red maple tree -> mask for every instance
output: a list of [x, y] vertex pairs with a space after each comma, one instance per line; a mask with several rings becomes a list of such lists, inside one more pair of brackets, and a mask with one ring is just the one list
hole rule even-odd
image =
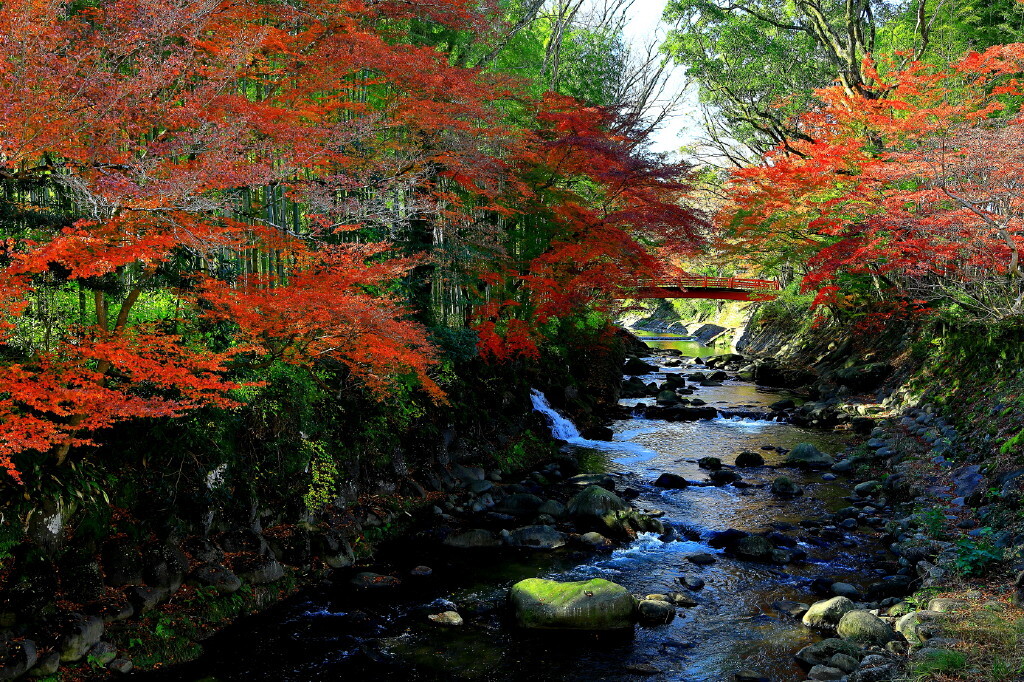
[[865, 64], [874, 81], [872, 97], [853, 96], [836, 87], [819, 91], [820, 109], [806, 116], [803, 124], [815, 141], [797, 143], [796, 154], [779, 150], [762, 165], [734, 173], [734, 202], [722, 215], [741, 249], [780, 253], [808, 261], [807, 287], [821, 287], [819, 301], [838, 301], [849, 293], [850, 278], [869, 278], [877, 293], [920, 299], [954, 300], [980, 316], [999, 317], [1021, 313], [1020, 250], [1024, 242], [1024, 197], [1018, 184], [1024, 165], [1020, 142], [1024, 121], [1016, 110], [1022, 93], [1018, 78], [1024, 71], [1024, 45], [1012, 44], [973, 53], [943, 69], [918, 62], [903, 69]]

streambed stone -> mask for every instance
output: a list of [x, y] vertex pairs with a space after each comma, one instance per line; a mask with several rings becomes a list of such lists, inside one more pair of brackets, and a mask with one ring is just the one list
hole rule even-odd
[[804, 491], [791, 479], [785, 476], [774, 479], [771, 485], [771, 492], [776, 496], [786, 498], [800, 496]]
[[662, 473], [654, 483], [655, 486], [668, 489], [680, 489], [685, 488], [689, 485], [687, 480], [684, 477], [677, 474], [666, 472], [667, 473]]
[[744, 451], [738, 454], [735, 461], [735, 466], [740, 468], [757, 467], [765, 465], [764, 459], [759, 453], [748, 451]]

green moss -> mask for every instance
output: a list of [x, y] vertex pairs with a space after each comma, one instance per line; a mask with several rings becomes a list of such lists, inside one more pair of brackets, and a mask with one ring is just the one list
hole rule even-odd
[[516, 612], [517, 622], [523, 627], [537, 629], [613, 630], [631, 627], [634, 606], [633, 597], [626, 588], [601, 578], [578, 582], [561, 582], [532, 578], [520, 582], [513, 586], [510, 597]]

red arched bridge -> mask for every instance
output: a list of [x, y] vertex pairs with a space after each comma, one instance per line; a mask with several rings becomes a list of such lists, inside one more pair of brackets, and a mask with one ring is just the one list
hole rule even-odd
[[742, 278], [710, 277], [682, 273], [677, 275], [669, 275], [653, 280], [640, 280], [635, 290], [625, 292], [619, 297], [634, 299], [650, 298], [661, 299], [684, 298], [718, 299], [744, 301], [760, 300], [771, 297], [772, 293], [779, 290], [778, 281], [770, 280]]

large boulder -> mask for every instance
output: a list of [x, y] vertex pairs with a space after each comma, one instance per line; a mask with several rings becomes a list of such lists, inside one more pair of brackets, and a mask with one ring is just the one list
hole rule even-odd
[[253, 585], [263, 585], [273, 583], [283, 578], [285, 574], [283, 565], [272, 556], [249, 553], [243, 553], [232, 558], [232, 567], [239, 578]]
[[743, 451], [737, 455], [734, 466], [742, 468], [755, 467], [763, 466], [765, 462], [763, 457], [758, 453], [750, 451]]
[[715, 470], [709, 472], [708, 477], [709, 481], [716, 485], [726, 485], [731, 483], [735, 483], [741, 480], [741, 475], [734, 471], [730, 470]]
[[659, 405], [675, 405], [681, 402], [679, 397], [673, 390], [663, 390], [658, 392], [656, 399], [656, 403]]
[[189, 568], [189, 562], [187, 557], [180, 548], [172, 544], [154, 544], [146, 547], [143, 553], [143, 565], [146, 584], [153, 587], [166, 589], [171, 593], [176, 592], [180, 587]]
[[574, 582], [561, 582], [534, 578], [521, 581], [511, 588], [510, 599], [518, 626], [530, 629], [599, 630], [618, 630], [631, 628], [634, 609], [634, 598], [626, 588], [603, 579]]
[[601, 519], [603, 530], [608, 536], [622, 540], [632, 540], [640, 533], [646, 532], [664, 534], [665, 530], [664, 524], [658, 519], [639, 511], [631, 509], [610, 512]]
[[815, 378], [813, 374], [805, 371], [784, 368], [776, 361], [769, 359], [760, 359], [754, 362], [753, 371], [753, 380], [760, 385], [781, 388], [795, 388], [811, 382]]
[[826, 468], [834, 465], [834, 460], [830, 455], [823, 453], [816, 447], [809, 443], [800, 443], [793, 448], [786, 456], [785, 463], [788, 466], [797, 466], [807, 468]]
[[643, 398], [653, 395], [652, 391], [646, 383], [638, 376], [633, 376], [623, 382], [620, 394], [621, 398]]
[[203, 587], [214, 587], [219, 594], [231, 594], [241, 588], [241, 579], [231, 571], [222, 565], [218, 564], [206, 564], [194, 570], [190, 577], [190, 582]]
[[837, 633], [842, 639], [851, 641], [866, 646], [883, 646], [888, 642], [896, 639], [896, 634], [890, 626], [875, 615], [865, 610], [855, 610], [846, 612], [841, 618], [837, 627]]
[[567, 511], [570, 516], [577, 518], [598, 520], [611, 512], [628, 510], [629, 506], [615, 494], [597, 485], [590, 485], [572, 498], [567, 505]]
[[314, 547], [326, 564], [332, 568], [343, 568], [353, 565], [355, 561], [355, 553], [347, 539], [341, 534], [332, 530], [326, 530], [314, 536]]
[[30, 640], [10, 641], [0, 635], [0, 681], [13, 680], [22, 676], [35, 665], [38, 659], [38, 653], [34, 642]]
[[804, 615], [802, 620], [803, 624], [809, 627], [825, 629], [835, 629], [845, 614], [856, 609], [854, 603], [846, 597], [838, 596], [830, 599], [817, 602], [812, 605]]

